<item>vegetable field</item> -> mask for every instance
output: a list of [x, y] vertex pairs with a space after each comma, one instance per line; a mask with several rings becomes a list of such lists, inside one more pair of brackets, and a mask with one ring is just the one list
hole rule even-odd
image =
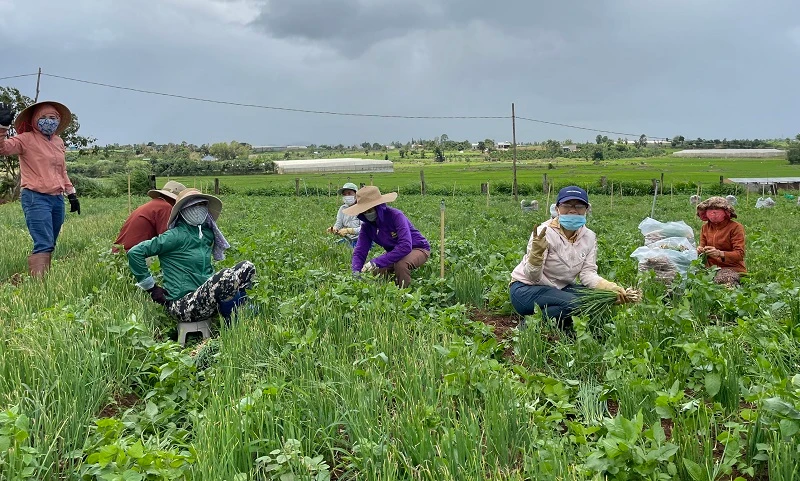
[[[180, 346], [171, 340], [175, 325], [133, 283], [124, 259], [107, 251], [127, 212], [127, 199], [85, 199], [82, 216], [68, 215], [51, 271], [42, 283], [24, 275], [30, 243], [19, 204], [0, 205], [0, 455], [0, 479], [63, 480], [481, 480], [800, 480], [800, 243], [797, 238], [800, 208], [782, 197], [771, 210], [738, 205], [739, 219], [746, 227], [749, 275], [736, 290], [713, 284], [713, 273], [694, 267], [669, 290], [639, 271], [630, 255], [644, 241], [636, 225], [650, 214], [651, 198], [594, 196], [588, 226], [599, 234], [598, 273], [623, 285], [642, 288], [643, 302], [589, 319], [577, 318], [574, 339], [533, 315], [521, 329], [507, 302], [510, 272], [522, 257], [532, 227], [545, 219], [547, 208], [525, 214], [507, 197], [461, 197], [446, 198], [446, 276], [439, 279], [439, 196], [401, 197], [396, 204], [432, 243], [431, 261], [414, 274], [414, 285], [405, 291], [373, 278], [354, 279], [349, 273], [349, 251], [323, 232], [334, 220], [337, 198], [225, 196], [220, 226], [233, 246], [220, 268], [248, 258], [258, 270], [251, 306], [211, 341]], [[660, 197], [654, 216], [660, 220], [686, 220], [698, 234], [700, 225], [686, 196]]]

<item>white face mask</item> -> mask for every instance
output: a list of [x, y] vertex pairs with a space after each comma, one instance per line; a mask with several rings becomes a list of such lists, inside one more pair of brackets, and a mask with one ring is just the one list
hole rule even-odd
[[365, 212], [364, 215], [365, 217], [368, 221], [373, 222], [377, 219], [377, 212], [375, 211], [371, 211], [373, 212]]
[[343, 196], [343, 201], [344, 205], [351, 206], [354, 204], [355, 204], [355, 196], [349, 195], [347, 196]]

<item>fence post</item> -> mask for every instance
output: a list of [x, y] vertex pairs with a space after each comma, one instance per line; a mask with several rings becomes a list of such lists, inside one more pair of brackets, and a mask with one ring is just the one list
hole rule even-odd
[[370, 184], [371, 186], [374, 185], [373, 180], [373, 174], [370, 174], [369, 179], [370, 177]]
[[300, 194], [300, 180], [299, 178], [295, 178], [295, 192], [296, 196], [299, 196]]
[[664, 181], [664, 174], [663, 171], [660, 175], [660, 192], [663, 197]]
[[426, 186], [424, 176], [424, 171], [422, 168], [420, 171], [420, 181], [421, 195], [425, 195], [426, 193]]
[[724, 182], [724, 178], [721, 174], [719, 178], [720, 186], [722, 186]]
[[219, 195], [219, 178], [215, 178], [214, 181], [214, 193], [215, 195]]
[[332, 189], [332, 184], [330, 181], [329, 184], [328, 197], [331, 197]]
[[440, 210], [441, 213], [440, 218], [440, 278], [444, 278], [445, 268], [445, 204], [444, 200], [441, 201]]
[[547, 175], [545, 172], [543, 175], [543, 182], [542, 184], [543, 188], [543, 192], [549, 192], [549, 188], [548, 190], [549, 185]]
[[154, 175], [150, 175], [149, 178], [151, 190], [155, 190], [156, 188], [156, 176]]

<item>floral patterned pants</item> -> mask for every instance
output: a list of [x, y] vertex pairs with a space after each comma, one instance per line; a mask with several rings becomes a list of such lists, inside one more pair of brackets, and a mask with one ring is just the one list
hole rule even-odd
[[251, 287], [252, 280], [255, 274], [255, 266], [249, 261], [242, 261], [233, 267], [220, 270], [194, 291], [175, 301], [168, 301], [165, 306], [168, 313], [180, 322], [194, 322], [208, 320], [217, 315], [219, 303], [231, 300], [241, 290]]

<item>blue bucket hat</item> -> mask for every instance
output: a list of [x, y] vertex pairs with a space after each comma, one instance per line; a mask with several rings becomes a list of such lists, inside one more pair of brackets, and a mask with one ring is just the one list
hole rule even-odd
[[588, 195], [586, 191], [580, 187], [574, 186], [569, 186], [561, 189], [558, 194], [556, 204], [559, 205], [564, 202], [571, 200], [579, 200], [585, 204], [589, 205]]

